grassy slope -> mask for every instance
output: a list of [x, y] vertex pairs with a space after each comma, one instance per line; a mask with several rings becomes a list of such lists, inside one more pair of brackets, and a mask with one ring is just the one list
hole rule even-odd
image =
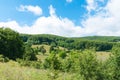
[[[19, 66], [19, 64], [13, 61], [11, 61], [7, 63], [0, 63], [0, 80], [53, 80], [52, 78], [54, 77], [51, 77], [55, 74], [49, 70], [35, 69], [28, 67], [23, 67]], [[59, 73], [57, 78], [55, 80], [65, 80], [63, 79], [68, 80], [74, 79], [72, 78], [73, 74], [61, 73]]]
[[[43, 62], [45, 58], [49, 56], [49, 53], [50, 45], [47, 45], [43, 44], [41, 45], [32, 45], [32, 48], [41, 47], [39, 46], [44, 46], [45, 50], [46, 48], [46, 52], [43, 56], [43, 54], [39, 52], [39, 55], [37, 55], [38, 59], [42, 60]], [[59, 48], [59, 49], [64, 50], [66, 48], [60, 47]]]
[[[7, 63], [0, 63], [0, 80], [53, 80], [54, 73], [53, 71], [40, 69], [36, 69], [29, 67], [23, 67], [19, 66], [19, 64], [17, 62], [11, 61]], [[55, 79], [54, 80], [76, 80], [74, 76], [74, 74], [64, 73], [59, 72], [58, 75], [59, 76]], [[99, 54], [98, 59], [106, 60], [107, 57], [108, 59], [108, 54], [111, 54], [109, 53], [101, 52], [97, 52], [98, 56]], [[104, 57], [102, 56], [105, 55]]]
[[101, 52], [96, 52], [97, 56], [97, 59], [103, 61], [104, 61], [108, 59], [111, 53], [112, 52], [105, 52], [99, 51]]
[[[49, 45], [43, 45], [45, 44], [41, 45], [32, 45], [33, 48], [41, 46], [45, 46], [43, 47], [45, 48], [47, 52], [46, 51], [45, 55], [42, 55], [42, 53], [39, 55], [36, 56], [41, 60], [44, 61], [45, 58], [49, 55], [49, 51], [50, 47]], [[100, 52], [96, 52], [97, 58], [99, 60], [104, 61], [110, 57], [108, 56], [112, 53], [110, 52], [98, 51]], [[62, 47], [58, 47], [62, 50], [65, 48]]]
[[47, 80], [47, 78], [45, 74], [47, 74], [47, 71], [34, 69], [32, 68], [23, 67], [19, 66], [16, 62], [11, 61], [7, 63], [0, 63], [0, 80], [42, 80], [43, 75], [45, 78], [45, 80]]
[[[7, 63], [0, 63], [0, 80], [53, 80], [52, 78], [54, 77], [52, 77], [54, 74], [55, 73], [49, 70], [37, 69], [36, 69], [29, 67], [23, 67], [19, 66], [19, 64], [17, 62], [11, 61]], [[65, 73], [63, 73], [59, 72], [58, 77], [58, 78], [54, 80], [75, 80], [75, 78], [73, 74]], [[109, 57], [110, 53], [111, 52], [97, 52], [97, 57], [98, 59], [103, 61], [107, 59]], [[44, 55], [41, 54], [37, 56], [39, 57], [39, 58], [43, 60], [49, 55]], [[50, 46], [46, 45], [43, 45], [47, 51], [47, 53], [45, 54], [49, 54], [49, 50]], [[35, 47], [40, 46], [42, 45], [34, 45], [31, 47]]]

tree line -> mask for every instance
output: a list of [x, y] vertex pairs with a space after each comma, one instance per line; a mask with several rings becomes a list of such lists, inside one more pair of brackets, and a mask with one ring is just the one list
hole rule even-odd
[[8, 28], [0, 28], [0, 54], [4, 56], [10, 58], [8, 59], [16, 60], [18, 58], [22, 59], [26, 57], [29, 57], [30, 60], [32, 57], [35, 57], [35, 55], [31, 47], [31, 46], [26, 45], [20, 37], [19, 33], [12, 30]]
[[[101, 37], [99, 38], [98, 36], [96, 40], [96, 37], [91, 37], [93, 38], [89, 37], [84, 38], [86, 37], [80, 38], [70, 38], [58, 36], [52, 35], [44, 35], [46, 34], [40, 35], [27, 35], [23, 34], [20, 36], [23, 41], [32, 45], [35, 44], [45, 44], [53, 46], [59, 46], [69, 49], [81, 50], [93, 48], [97, 51], [104, 51], [111, 50], [113, 46], [113, 45], [117, 43], [117, 44], [119, 43], [113, 41], [117, 39], [117, 41], [119, 37], [110, 39], [111, 37], [109, 38]], [[106, 40], [107, 38], [107, 42]]]

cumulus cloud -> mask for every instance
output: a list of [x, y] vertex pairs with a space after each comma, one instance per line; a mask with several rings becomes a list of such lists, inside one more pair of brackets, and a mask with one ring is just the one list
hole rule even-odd
[[[98, 12], [94, 15], [88, 15], [88, 18], [82, 22], [86, 33], [86, 34], [90, 35], [89, 34], [96, 35], [100, 35], [113, 36], [111, 35], [116, 36], [114, 35], [119, 36], [120, 34], [120, 22], [119, 24], [120, 20], [120, 14], [119, 16], [120, 12], [120, 8], [119, 6], [120, 0], [109, 0], [105, 7], [104, 7]], [[96, 3], [95, 0], [93, 0], [92, 4], [95, 4]], [[88, 12], [91, 8], [92, 9], [91, 7], [89, 10], [88, 8]], [[94, 10], [98, 10], [96, 9], [94, 9], [93, 7]], [[99, 7], [100, 9], [100, 6]]]
[[26, 5], [20, 5], [20, 7], [16, 9], [19, 11], [23, 12], [28, 11], [26, 12], [31, 12], [36, 15], [42, 15], [42, 9], [38, 6]]
[[70, 3], [74, 0], [66, 0], [66, 2]]
[[82, 36], [83, 34], [83, 30], [80, 26], [76, 26], [72, 21], [67, 18], [63, 18], [56, 16], [55, 9], [51, 4], [49, 7], [49, 10], [50, 16], [47, 17], [43, 16], [39, 17], [34, 23], [32, 26], [26, 26], [28, 25], [22, 26], [20, 26], [19, 23], [15, 22], [17, 21], [0, 22], [0, 26], [5, 26], [17, 31], [21, 33], [34, 34], [53, 34], [63, 36], [69, 37], [67, 36], [71, 37], [76, 36]]
[[[81, 25], [82, 26], [76, 26], [74, 22], [67, 18], [63, 18], [56, 15], [55, 10], [55, 9], [51, 4], [49, 7], [49, 12], [50, 16], [47, 17], [43, 16], [39, 17], [33, 24], [32, 26], [26, 26], [28, 25], [22, 26], [20, 26], [18, 22], [14, 21], [2, 22], [0, 22], [0, 26], [6, 26], [11, 28], [21, 33], [38, 34], [53, 34], [63, 36], [75, 37], [82, 36], [103, 35], [101, 36], [119, 36], [120, 34], [120, 8], [119, 6], [120, 0], [109, 0], [106, 5], [101, 7], [101, 6], [97, 4], [99, 3], [95, 4], [97, 3], [95, 2], [99, 0], [92, 0], [92, 1], [87, 3], [89, 4], [86, 7], [87, 11], [88, 9], [87, 18], [84, 20], [82, 20]], [[94, 15], [89, 14], [89, 12], [94, 11], [92, 10], [97, 11]], [[103, 2], [106, 0], [100, 0], [99, 1]], [[85, 0], [87, 1], [89, 0]], [[91, 7], [88, 7], [89, 6]]]

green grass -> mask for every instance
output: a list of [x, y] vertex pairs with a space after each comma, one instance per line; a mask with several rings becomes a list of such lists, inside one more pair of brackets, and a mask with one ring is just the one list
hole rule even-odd
[[45, 50], [46, 48], [46, 53], [43, 55], [40, 51], [39, 54], [37, 56], [38, 59], [42, 61], [44, 61], [47, 56], [48, 58], [50, 46], [48, 45], [32, 45], [32, 49], [33, 48], [44, 46]]
[[[42, 53], [39, 55], [37, 55], [38, 59], [42, 60], [43, 62], [45, 58], [49, 56], [49, 52], [50, 46], [48, 45], [43, 45], [45, 44], [41, 45], [32, 45], [33, 49], [34, 48], [42, 46], [45, 46], [43, 47], [47, 50], [46, 51], [45, 55], [42, 55]], [[97, 59], [103, 61], [107, 60], [109, 57], [111, 53], [112, 52], [99, 51], [100, 52], [96, 52], [97, 56]], [[59, 49], [64, 50], [66, 48], [60, 47], [59, 48]]]
[[[19, 64], [15, 62], [11, 61], [7, 63], [0, 63], [0, 80], [49, 80], [47, 78], [47, 74], [46, 76], [47, 72], [46, 70], [39, 70], [31, 68], [25, 67], [23, 67], [19, 66]], [[44, 79], [43, 78], [44, 75]]]
[[96, 52], [97, 56], [97, 59], [103, 61], [107, 60], [110, 56], [111, 52], [107, 52], [99, 51], [101, 52]]
[[[37, 69], [29, 67], [21, 67], [17, 62], [13, 61], [10, 61], [6, 63], [1, 63], [0, 61], [0, 80], [78, 80], [76, 79], [75, 79], [75, 75], [73, 74], [61, 72], [57, 72], [57, 77], [56, 79], [52, 79], [56, 76], [54, 71], [50, 70], [41, 69]], [[103, 61], [109, 58], [109, 55], [112, 53], [108, 52], [97, 52], [97, 57], [99, 60], [103, 60]]]
[[[44, 46], [45, 50], [46, 48], [46, 53], [43, 55], [40, 51], [39, 54], [37, 56], [38, 59], [42, 61], [44, 61], [46, 57], [48, 57], [50, 53], [49, 54], [50, 46], [51, 45], [47, 45], [43, 44], [41, 45], [32, 45], [32, 48], [36, 48], [39, 47]], [[62, 47], [59, 47], [60, 50], [65, 50], [63, 49], [68, 50]]]
[[33, 48], [44, 46], [44, 47], [46, 50], [46, 54], [50, 53], [49, 52], [50, 46], [48, 45], [42, 44], [44, 45], [32, 45], [32, 49]]
[[73, 74], [64, 73], [58, 72], [58, 77], [55, 79], [52, 78], [55, 76], [54, 72], [50, 70], [36, 69], [28, 67], [21, 67], [17, 62], [11, 61], [7, 63], [0, 63], [0, 80], [73, 80]]
[[[6, 63], [1, 63], [0, 61], [0, 80], [77, 80], [74, 74], [67, 73], [61, 72], [57, 72], [57, 75], [55, 75], [55, 72], [51, 70], [40, 69], [36, 69], [31, 67], [21, 67], [17, 62], [13, 61], [10, 61]], [[97, 59], [100, 60], [104, 61], [110, 57], [108, 56], [112, 53], [108, 52], [96, 52], [97, 56]], [[38, 54], [39, 59], [44, 60], [49, 54], [49, 50], [50, 46], [46, 45], [43, 45], [47, 51], [48, 52], [44, 55], [40, 54], [39, 56]], [[34, 45], [31, 47], [35, 47], [40, 46], [42, 45]], [[58, 77], [56, 79], [52, 79], [56, 76]]]

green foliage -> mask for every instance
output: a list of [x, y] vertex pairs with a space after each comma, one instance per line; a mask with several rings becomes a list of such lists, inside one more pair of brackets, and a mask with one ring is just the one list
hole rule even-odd
[[0, 62], [8, 62], [9, 60], [9, 58], [5, 57], [2, 55], [0, 55]]
[[23, 56], [24, 61], [25, 60], [29, 60], [33, 61], [37, 60], [37, 59], [36, 55], [34, 51], [30, 46], [26, 45], [25, 48], [25, 52]]
[[113, 54], [111, 57], [111, 60], [113, 64], [114, 68], [114, 80], [120, 80], [120, 45], [115, 45], [117, 46], [114, 46], [112, 50]]
[[97, 52], [98, 51], [102, 51], [111, 50], [114, 43], [111, 42], [116, 42], [113, 40], [118, 39], [116, 40], [120, 39], [120, 37], [112, 37], [96, 36], [90, 37], [74, 38], [69, 38], [63, 37], [52, 35], [21, 35], [21, 36], [24, 42], [25, 40], [25, 43], [27, 39], [27, 43], [32, 44], [43, 44], [52, 45], [50, 46], [55, 47], [60, 46], [66, 48], [70, 50], [71, 49], [79, 50], [82, 49], [82, 50], [84, 49], [88, 49], [95, 48]]
[[[102, 51], [111, 50], [113, 45], [113, 43], [104, 42], [98, 41], [78, 41], [80, 42], [76, 42], [74, 46], [75, 48], [79, 50], [79, 49], [83, 49], [81, 50], [86, 49], [90, 49], [95, 48], [96, 51]], [[75, 47], [75, 45], [76, 45], [76, 46]]]
[[91, 50], [87, 50], [83, 51], [71, 51], [68, 53], [66, 53], [70, 55], [65, 55], [65, 57], [63, 58], [59, 55], [63, 55], [65, 54], [62, 54], [66, 52], [58, 51], [57, 55], [56, 52], [52, 52], [49, 56], [49, 57], [45, 59], [44, 66], [46, 68], [48, 68], [54, 70], [60, 70], [66, 72], [75, 73], [77, 78], [78, 78], [78, 80], [82, 78], [84, 80], [101, 80], [101, 78], [105, 78], [104, 77], [102, 73], [104, 71], [101, 71], [102, 67], [99, 62], [98, 62], [96, 58], [95, 51]]
[[54, 46], [50, 46], [49, 52], [50, 54], [53, 50], [54, 52]]
[[67, 55], [66, 51], [62, 50], [64, 51], [60, 50], [62, 51], [59, 51], [59, 57], [60, 57], [64, 59]]
[[62, 71], [67, 72], [74, 72], [75, 71], [74, 66], [75, 66], [73, 58], [68, 57], [62, 61]]
[[[22, 66], [33, 67], [39, 69], [43, 68], [52, 71], [48, 76], [51, 80], [56, 80], [59, 76], [59, 72], [64, 73], [74, 74], [74, 78], [73, 76], [71, 80], [120, 80], [120, 44], [118, 43], [112, 43], [114, 42], [118, 42], [120, 37], [106, 37], [102, 36], [102, 37], [95, 36], [91, 37], [75, 38], [68, 38], [52, 35], [29, 35], [21, 34], [21, 37], [17, 32], [10, 30], [12, 29], [4, 28], [0, 28], [0, 62], [5, 62], [9, 61], [9, 59], [17, 60], [18, 63]], [[112, 53], [110, 57], [110, 58], [105, 61], [100, 62], [96, 57], [96, 52], [94, 51], [107, 51], [111, 50], [112, 48]], [[43, 55], [42, 56], [42, 57], [45, 57], [45, 59], [38, 61], [36, 55], [41, 56], [38, 53], [39, 52], [45, 54], [47, 49], [44, 48], [44, 46], [39, 47], [35, 48], [31, 48], [32, 43], [33, 44], [46, 44], [51, 46], [49, 50], [50, 50], [49, 53], [51, 54]], [[64, 50], [59, 48], [60, 46], [65, 48]], [[24, 41], [25, 43], [22, 42]]]
[[24, 48], [22, 40], [20, 38], [19, 34], [16, 32], [8, 28], [0, 28], [0, 54], [1, 54], [9, 58], [10, 59], [16, 60], [14, 59], [18, 58], [22, 58], [22, 57], [24, 53]]
[[93, 51], [86, 50], [84, 51], [79, 55], [81, 56], [78, 56], [78, 60], [79, 59], [77, 63], [76, 63], [78, 67], [77, 68], [79, 75], [80, 77], [81, 75], [84, 79], [85, 80], [99, 80], [98, 77], [100, 76], [97, 75], [98, 71], [98, 66], [99, 64], [96, 58], [95, 52]]
[[59, 74], [58, 76], [59, 72], [55, 70], [52, 70], [54, 71], [50, 71], [52, 72], [47, 74], [48, 78], [52, 80], [56, 80], [59, 76]]
[[61, 70], [61, 63], [56, 54], [50, 54], [50, 56], [46, 58], [43, 65], [44, 65], [44, 68], [49, 68], [55, 70]]
[[44, 55], [46, 52], [46, 48], [45, 50], [44, 46], [41, 46], [39, 49], [40, 52]]

